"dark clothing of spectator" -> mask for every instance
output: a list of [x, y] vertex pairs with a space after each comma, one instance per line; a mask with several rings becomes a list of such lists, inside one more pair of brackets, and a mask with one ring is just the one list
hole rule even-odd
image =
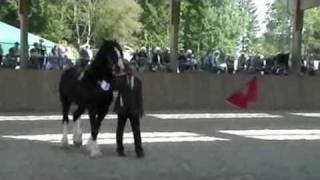
[[39, 47], [38, 51], [39, 49], [40, 57], [38, 59], [39, 63], [39, 67], [40, 69], [44, 69], [44, 65], [46, 64], [45, 60], [46, 62], [46, 58], [47, 52], [46, 47], [42, 44], [40, 42], [38, 49]]
[[36, 69], [42, 69], [43, 66], [42, 57], [41, 51], [39, 47], [37, 46], [36, 46], [30, 50], [30, 62], [31, 68]]
[[238, 69], [241, 71], [245, 70], [246, 62], [247, 60], [244, 54], [243, 54], [239, 57], [238, 62]]
[[156, 64], [159, 65], [163, 64], [163, 59], [160, 53], [156, 52], [158, 53], [154, 53], [152, 57], [152, 64]]
[[165, 51], [162, 56], [163, 56], [163, 61], [165, 64], [169, 64], [170, 62], [170, 55], [169, 51]]
[[148, 58], [147, 52], [143, 51], [138, 52], [134, 53], [134, 54], [132, 58], [133, 63], [135, 63], [139, 71], [144, 71], [148, 62], [149, 56]]

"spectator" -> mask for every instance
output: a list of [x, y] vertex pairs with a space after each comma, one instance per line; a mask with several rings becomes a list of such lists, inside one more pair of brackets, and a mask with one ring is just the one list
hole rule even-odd
[[162, 69], [163, 57], [162, 59], [161, 49], [158, 47], [157, 46], [154, 50], [154, 52], [152, 56], [151, 67], [151, 71], [160, 71]]
[[60, 69], [59, 63], [58, 52], [58, 47], [56, 46], [54, 46], [51, 51], [51, 52], [48, 57], [47, 64], [46, 62], [46, 67], [44, 67], [48, 70], [56, 70]]
[[39, 45], [38, 47], [40, 55], [39, 60], [38, 58], [39, 64], [39, 69], [44, 69], [45, 59], [46, 61], [47, 51], [45, 45], [43, 44], [44, 42], [44, 40], [42, 39], [39, 40]]
[[243, 52], [238, 59], [238, 70], [241, 71], [245, 71], [247, 69], [246, 66], [247, 58], [245, 54]]
[[21, 57], [20, 56], [20, 49], [19, 44], [17, 41], [14, 46], [13, 48], [12, 46], [12, 56], [16, 57], [17, 58]]
[[154, 49], [154, 53], [152, 57], [152, 64], [157, 65], [161, 65], [163, 60], [162, 61], [161, 50], [159, 47], [157, 47]]
[[232, 72], [234, 74], [236, 70], [235, 67], [234, 63], [235, 65], [235, 60], [233, 56], [229, 55], [229, 57], [228, 55], [226, 60], [227, 68], [227, 72], [231, 74]]
[[18, 64], [18, 60], [15, 53], [15, 49], [13, 47], [9, 49], [9, 54], [7, 54], [3, 62], [3, 66], [4, 68], [15, 69]]
[[[194, 70], [194, 57], [192, 51], [193, 50], [188, 49], [185, 55], [181, 55], [179, 61], [179, 68], [181, 72], [187, 71], [191, 71]], [[183, 54], [182, 50], [181, 53], [182, 54]]]
[[68, 60], [68, 52], [69, 54], [67, 46], [68, 44], [66, 40], [62, 40], [59, 43], [58, 47], [57, 45], [57, 54], [59, 69], [61, 70], [63, 69], [63, 65], [66, 60], [67, 58]]
[[148, 56], [147, 49], [144, 47], [142, 47], [139, 52], [134, 53], [133, 57], [131, 61], [135, 64], [139, 72], [140, 70], [140, 72], [144, 71], [148, 62], [149, 57]]
[[221, 72], [226, 72], [227, 66], [220, 54], [220, 53], [217, 49], [214, 53], [214, 55], [212, 59], [212, 63], [210, 64], [214, 65], [212, 67], [212, 71], [217, 73], [218, 74], [223, 73]]
[[212, 51], [208, 51], [206, 55], [202, 60], [202, 69], [210, 71], [208, 70], [211, 70], [213, 59], [212, 61], [213, 57], [213, 53]]
[[34, 43], [34, 47], [30, 50], [30, 67], [34, 69], [41, 69], [42, 67], [41, 63], [42, 61], [42, 56], [41, 52], [42, 53], [38, 43]]
[[170, 63], [170, 49], [169, 48], [165, 48], [163, 52], [163, 56], [162, 54], [164, 64], [165, 64], [169, 65]]

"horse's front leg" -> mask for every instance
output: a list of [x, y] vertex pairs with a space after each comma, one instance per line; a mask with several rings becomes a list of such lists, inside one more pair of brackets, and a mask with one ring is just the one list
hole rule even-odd
[[88, 142], [87, 144], [87, 148], [90, 152], [90, 156], [93, 157], [95, 157], [101, 155], [101, 152], [99, 147], [97, 143], [97, 137], [100, 129], [101, 123], [107, 113], [107, 111], [99, 111], [89, 110], [90, 121], [91, 127], [91, 137]]

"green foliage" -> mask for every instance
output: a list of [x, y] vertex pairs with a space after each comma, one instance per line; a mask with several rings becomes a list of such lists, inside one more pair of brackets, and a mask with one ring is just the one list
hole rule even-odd
[[161, 47], [167, 47], [169, 43], [169, 26], [169, 20], [170, 16], [169, 12], [169, 1], [149, 0], [138, 0], [138, 2], [143, 10], [142, 15], [141, 13], [140, 21], [142, 24], [142, 28], [141, 32], [137, 34], [137, 36], [139, 40], [138, 42], [140, 46], [146, 46], [150, 48], [153, 48], [158, 46]]
[[[97, 43], [103, 39], [110, 38], [119, 40], [124, 44], [135, 46], [146, 46], [150, 48], [158, 47], [168, 47], [169, 41], [170, 1], [166, 0], [44, 0], [30, 0], [29, 29], [34, 33], [57, 42], [63, 38], [74, 44], [75, 46], [90, 42]], [[291, 28], [290, 17], [286, 6], [280, 1], [275, 1], [268, 5], [269, 9], [266, 20], [267, 27], [267, 31], [262, 37], [258, 37], [259, 25], [256, 8], [253, 0], [183, 0], [181, 3], [181, 18], [179, 36], [180, 34], [179, 43], [185, 49], [190, 49], [203, 55], [209, 51], [218, 50], [225, 54], [234, 54], [238, 51], [243, 50], [250, 54], [261, 53], [265, 55], [274, 54], [280, 52], [288, 52], [290, 47]], [[320, 53], [320, 9], [306, 10], [305, 17], [304, 40], [304, 49], [306, 54], [311, 54]], [[17, 0], [2, 0], [0, 3], [0, 20], [18, 27], [19, 23], [17, 8]]]
[[274, 1], [274, 2], [268, 5], [269, 6], [269, 10], [267, 14], [267, 20], [266, 18], [267, 26], [267, 31], [264, 35], [264, 42], [263, 47], [264, 45], [264, 50], [263, 54], [267, 55], [274, 54], [281, 52], [284, 53], [284, 52], [288, 52], [290, 48], [290, 39], [292, 28], [291, 29], [290, 16], [286, 6], [283, 2], [279, 1]]
[[96, 41], [108, 38], [116, 39], [123, 43], [134, 44], [136, 40], [133, 34], [138, 33], [142, 25], [138, 22], [141, 11], [140, 6], [133, 0], [107, 0], [105, 1], [101, 1], [99, 5], [97, 24], [97, 27], [95, 33], [95, 39]]
[[[267, 21], [267, 31], [264, 35], [263, 40], [264, 54], [273, 54], [281, 52], [289, 52], [290, 48], [290, 42], [292, 31], [291, 23], [290, 19], [290, 15], [287, 8], [285, 4], [280, 1], [276, 1], [269, 5], [269, 9]], [[303, 42], [303, 51], [305, 55], [314, 54], [320, 54], [320, 9], [318, 8], [309, 10], [305, 11], [304, 21]]]
[[[108, 38], [116, 39], [123, 42], [130, 43], [134, 43], [135, 41], [133, 34], [139, 31], [141, 27], [139, 20], [141, 9], [135, 0], [30, 0], [29, 30], [44, 37], [57, 42], [62, 39], [66, 39], [70, 42], [78, 46], [79, 45]], [[14, 26], [19, 27], [17, 11], [17, 0], [5, 0], [0, 2], [0, 19]]]
[[320, 8], [316, 8], [311, 10], [306, 11], [305, 16], [305, 29], [303, 38], [304, 40], [304, 52], [306, 55], [315, 54], [320, 54], [320, 12]]
[[200, 1], [194, 0], [186, 0], [182, 2], [181, 29], [180, 35], [181, 41], [185, 48], [190, 49], [196, 50], [203, 54], [214, 49], [219, 50], [227, 54], [231, 53], [234, 54], [237, 49], [237, 42], [243, 31], [243, 24], [240, 18], [240, 9], [238, 5], [237, 1], [220, 1], [204, 0]]
[[244, 30], [243, 35], [241, 41], [240, 40], [241, 51], [250, 54], [260, 53], [260, 48], [259, 39], [257, 35], [260, 30], [259, 23], [260, 23], [258, 19], [257, 8], [252, 0], [241, 0], [239, 1], [239, 5], [241, 8], [241, 19], [244, 25]]
[[17, 8], [18, 8], [18, 5], [16, 0], [2, 0], [0, 4], [0, 20], [13, 25], [18, 26], [19, 24]]

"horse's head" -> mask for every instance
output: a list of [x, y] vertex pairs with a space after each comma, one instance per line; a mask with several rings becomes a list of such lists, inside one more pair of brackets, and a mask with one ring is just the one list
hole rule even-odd
[[115, 41], [111, 40], [104, 40], [104, 41], [97, 54], [94, 61], [92, 62], [91, 67], [97, 69], [104, 71], [109, 74], [115, 72], [115, 70], [122, 71], [124, 70], [123, 57], [123, 52], [121, 47], [119, 43]]

